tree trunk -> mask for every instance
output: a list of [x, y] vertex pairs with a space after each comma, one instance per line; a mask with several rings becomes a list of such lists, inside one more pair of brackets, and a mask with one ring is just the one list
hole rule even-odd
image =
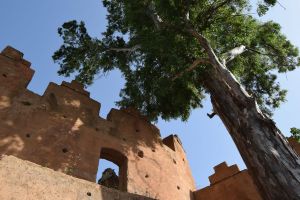
[[239, 83], [235, 79], [231, 73], [218, 61], [211, 71], [209, 78], [205, 82], [205, 87], [209, 90], [214, 110], [219, 116], [223, 122], [235, 143], [249, 171], [263, 198], [270, 200], [300, 200], [300, 160], [298, 156], [289, 145], [285, 138], [272, 120], [264, 115], [257, 106], [255, 99], [249, 96]]
[[255, 99], [250, 96], [239, 83], [228, 69], [218, 59], [206, 38], [193, 29], [189, 29], [190, 34], [194, 36], [206, 51], [210, 60], [212, 67], [204, 83], [206, 89], [210, 92], [212, 104], [215, 112], [219, 115], [236, 145], [245, 163], [252, 178], [263, 198], [267, 200], [300, 200], [300, 158], [289, 145], [287, 141], [273, 121], [262, 113], [258, 107]]

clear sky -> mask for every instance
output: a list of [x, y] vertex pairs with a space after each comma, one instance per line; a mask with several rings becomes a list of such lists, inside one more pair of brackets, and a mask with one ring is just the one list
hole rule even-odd
[[[57, 29], [63, 22], [74, 19], [85, 21], [89, 32], [93, 36], [99, 36], [101, 32], [105, 30], [105, 13], [100, 0], [51, 0], [46, 1], [36, 0], [28, 0], [24, 1], [18, 0], [0, 0], [0, 49], [3, 49], [6, 45], [10, 45], [25, 53], [24, 57], [32, 63], [32, 67], [35, 71], [34, 77], [28, 88], [41, 95], [43, 93], [49, 82], [55, 82], [60, 84], [62, 80], [70, 81], [70, 78], [59, 77], [56, 72], [58, 69], [58, 65], [54, 64], [51, 57], [54, 51], [58, 49], [62, 42], [57, 33]], [[182, 122], [178, 120], [174, 120], [167, 122], [160, 120], [157, 125], [161, 132], [162, 137], [172, 134], [178, 134], [182, 141], [196, 182], [197, 188], [203, 187], [209, 184], [208, 178], [213, 172], [213, 167], [221, 162], [226, 161], [229, 165], [236, 164], [242, 169], [246, 168], [230, 136], [227, 132], [220, 120], [216, 117], [211, 120], [205, 115], [212, 109], [208, 98], [203, 109], [194, 110], [188, 122]], [[288, 136], [290, 128], [294, 126], [300, 127], [300, 118], [298, 115], [300, 112], [300, 94], [299, 90], [300, 82], [300, 68], [295, 71], [280, 76], [280, 82], [283, 87], [289, 90], [287, 101], [275, 113], [274, 118], [279, 128]], [[285, 9], [277, 5], [263, 20], [267, 20], [271, 19], [281, 24], [285, 34], [296, 46], [300, 47], [300, 1], [290, 0], [286, 0], [283, 2]], [[93, 98], [102, 104], [100, 115], [105, 118], [111, 108], [115, 107], [114, 102], [119, 99], [119, 90], [123, 87], [124, 81], [119, 73], [116, 71], [111, 73], [106, 77], [98, 79], [92, 86], [87, 88]]]

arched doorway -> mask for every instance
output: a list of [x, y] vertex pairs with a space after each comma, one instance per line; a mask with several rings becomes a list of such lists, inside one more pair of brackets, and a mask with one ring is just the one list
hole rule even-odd
[[[118, 171], [119, 184], [119, 185], [118, 189], [122, 191], [127, 191], [127, 180], [128, 182], [127, 176], [127, 172], [128, 160], [126, 156], [125, 156], [121, 153], [120, 152], [110, 148], [102, 148], [100, 151], [100, 158], [99, 156], [100, 161], [99, 163], [98, 170], [100, 170], [103, 159], [111, 162], [118, 166], [119, 169], [117, 170], [116, 168], [115, 171]], [[114, 169], [115, 167], [111, 167], [109, 166], [114, 166], [112, 165], [108, 165], [111, 169], [112, 168]]]

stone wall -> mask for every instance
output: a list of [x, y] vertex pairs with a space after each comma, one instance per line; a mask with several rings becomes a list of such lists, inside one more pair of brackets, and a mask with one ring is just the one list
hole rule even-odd
[[99, 116], [100, 104], [89, 97], [89, 93], [85, 91], [82, 85], [74, 81], [70, 83], [64, 82], [60, 85], [50, 83], [43, 95], [39, 96], [26, 88], [34, 73], [29, 62], [23, 59], [22, 53], [8, 46], [0, 55], [0, 154], [12, 155], [24, 160], [30, 161], [39, 165], [82, 179], [95, 182], [99, 158], [103, 158], [113, 162], [119, 166], [120, 190], [158, 199], [183, 200], [189, 200], [195, 188], [194, 183], [185, 153], [177, 136], [173, 135], [164, 140], [160, 137], [159, 130], [133, 109], [120, 110], [112, 109], [105, 120]]
[[289, 143], [293, 148], [298, 155], [300, 155], [300, 143], [295, 140], [297, 139], [292, 138], [288, 138], [288, 141]]
[[[194, 192], [194, 199], [197, 200], [263, 200], [259, 193], [257, 188], [247, 170], [240, 171], [236, 165], [230, 166], [228, 167], [226, 163], [224, 162], [214, 167], [215, 173], [209, 177], [210, 182], [210, 186], [204, 188]], [[290, 144], [298, 155], [300, 155], [300, 144], [290, 137], [288, 140]]]
[[46, 168], [40, 166], [31, 162], [22, 160], [12, 156], [4, 156], [0, 161], [0, 199], [3, 200], [73, 200], [151, 200], [151, 198], [141, 196], [103, 187], [95, 183], [93, 183], [66, 175], [62, 173]]
[[[210, 186], [196, 191], [194, 183], [186, 156], [179, 138], [175, 134], [162, 139], [158, 129], [150, 123], [134, 109], [128, 109], [122, 110], [112, 109], [105, 120], [99, 116], [100, 104], [89, 97], [89, 93], [84, 90], [83, 86], [75, 81], [70, 83], [64, 82], [60, 85], [51, 82], [41, 97], [26, 88], [35, 72], [30, 68], [30, 63], [22, 58], [24, 54], [10, 47], [6, 47], [0, 55], [0, 155], [12, 155], [16, 157], [6, 156], [0, 161], [0, 199], [93, 199], [97, 200], [120, 199], [133, 199], [190, 200], [262, 200], [247, 170], [240, 171], [236, 165], [228, 167], [226, 163], [222, 163], [214, 168], [216, 173], [209, 177]], [[119, 190], [108, 189], [95, 184], [99, 158], [107, 159], [119, 166]], [[300, 144], [289, 138], [290, 145], [300, 154]]]
[[228, 167], [225, 162], [214, 167], [216, 173], [209, 177], [210, 182], [210, 186], [197, 191], [194, 193], [195, 197], [195, 200], [262, 200], [259, 194], [257, 189], [247, 171], [247, 170], [240, 171], [236, 165], [230, 166]]

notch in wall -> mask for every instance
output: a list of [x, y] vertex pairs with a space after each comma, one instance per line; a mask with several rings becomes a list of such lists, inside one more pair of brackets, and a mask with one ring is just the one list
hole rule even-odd
[[165, 145], [174, 151], [176, 151], [175, 143], [175, 139], [174, 135], [171, 135], [167, 137], [162, 140], [163, 144]]

